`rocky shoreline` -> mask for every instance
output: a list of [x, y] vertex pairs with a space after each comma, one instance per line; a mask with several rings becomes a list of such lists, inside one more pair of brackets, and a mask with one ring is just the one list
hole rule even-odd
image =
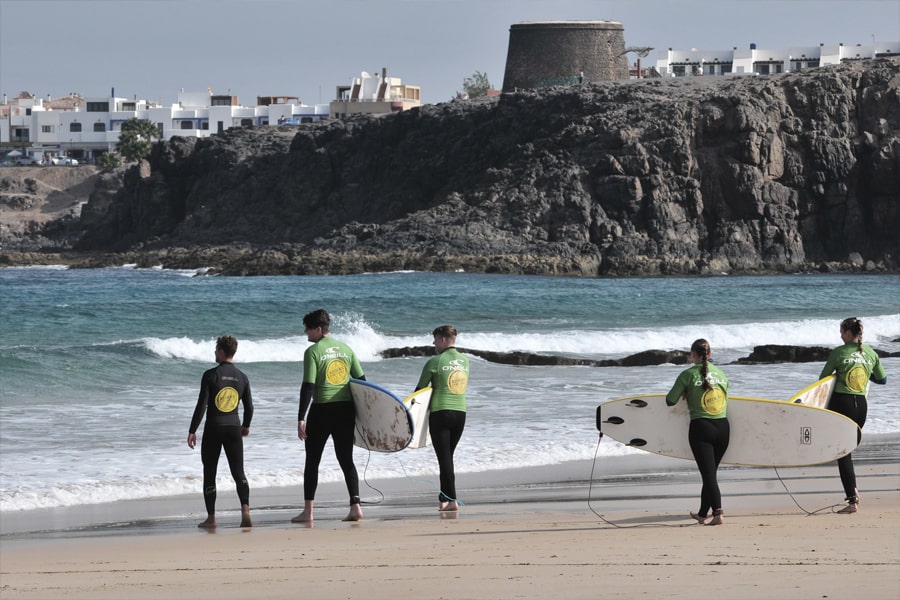
[[178, 138], [156, 145], [147, 159], [123, 171], [96, 174], [90, 196], [49, 217], [28, 196], [39, 187], [14, 168], [0, 172], [0, 265], [62, 264], [82, 268], [130, 264], [199, 270], [218, 275], [341, 274], [403, 270], [597, 277], [796, 273], [900, 273], [900, 58], [866, 60], [766, 77], [669, 79], [614, 82], [522, 91], [482, 100], [429, 105], [395, 114], [302, 125], [235, 129], [207, 138]]
[[[554, 258], [517, 255], [503, 256], [433, 256], [409, 252], [375, 254], [348, 252], [328, 252], [296, 253], [277, 248], [268, 249], [223, 247], [202, 248], [169, 248], [158, 250], [115, 252], [64, 251], [60, 252], [0, 252], [0, 267], [45, 266], [63, 266], [71, 268], [102, 268], [132, 265], [138, 268], [158, 268], [196, 270], [198, 276], [334, 275], [343, 275], [396, 271], [445, 272], [553, 276], [597, 276], [578, 261]], [[788, 269], [759, 268], [742, 270], [741, 275], [759, 275], [817, 273], [844, 274], [852, 273], [867, 274], [899, 273], [899, 269], [860, 260], [849, 262], [829, 262], [795, 265]], [[732, 274], [727, 271], [717, 271], [714, 264], [698, 264], [688, 269], [668, 268], [663, 264], [643, 271], [638, 265], [620, 273], [605, 273], [606, 277], [647, 276], [655, 277], [676, 276], [716, 276]]]

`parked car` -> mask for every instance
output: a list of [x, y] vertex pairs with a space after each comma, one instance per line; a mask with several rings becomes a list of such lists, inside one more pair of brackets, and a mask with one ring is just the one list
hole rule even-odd
[[79, 164], [77, 160], [71, 157], [65, 156], [59, 156], [50, 158], [52, 165], [69, 166], [76, 166]]
[[28, 156], [20, 156], [15, 159], [15, 165], [20, 166], [38, 166], [41, 164], [40, 161]]

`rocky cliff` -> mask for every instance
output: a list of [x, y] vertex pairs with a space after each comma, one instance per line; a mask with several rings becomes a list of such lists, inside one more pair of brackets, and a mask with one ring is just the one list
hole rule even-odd
[[432, 105], [384, 117], [363, 117], [320, 124], [232, 130], [206, 139], [177, 139], [158, 145], [149, 159], [126, 173], [118, 193], [95, 194], [82, 211], [77, 251], [125, 252], [130, 261], [160, 263], [174, 267], [212, 266], [225, 273], [341, 273], [401, 269], [557, 274], [584, 276], [780, 272], [811, 270], [897, 271], [900, 251], [900, 59], [879, 59], [768, 77], [660, 79], [573, 86], [505, 94], [493, 99]]

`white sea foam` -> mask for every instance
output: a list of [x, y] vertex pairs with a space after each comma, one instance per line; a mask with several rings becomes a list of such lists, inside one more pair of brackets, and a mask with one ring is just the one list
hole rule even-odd
[[[788, 345], [833, 347], [840, 344], [837, 323], [832, 319], [802, 319], [795, 321], [754, 322], [729, 324], [712, 324], [699, 328], [693, 325], [672, 327], [621, 329], [592, 332], [577, 330], [534, 333], [500, 332], [462, 332], [457, 341], [458, 346], [478, 350], [505, 352], [519, 351], [546, 354], [557, 354], [591, 357], [620, 357], [652, 349], [667, 350], [684, 349], [685, 340], [704, 337], [710, 341], [716, 354], [726, 353], [730, 359], [739, 354], [746, 354], [758, 345]], [[428, 335], [411, 336], [383, 334], [357, 315], [341, 316], [333, 328], [333, 336], [350, 345], [362, 362], [381, 361], [381, 352], [388, 349], [411, 346], [430, 346], [432, 341]], [[308, 344], [304, 336], [289, 336], [275, 339], [247, 340], [240, 342], [241, 362], [299, 362]], [[165, 358], [195, 361], [208, 361], [215, 339], [197, 340], [178, 338], [145, 338], [142, 342], [151, 352]], [[900, 314], [862, 317], [869, 335], [865, 338], [868, 343], [887, 347], [897, 345], [891, 342], [900, 335]], [[602, 336], [602, 344], [598, 344], [597, 336]]]

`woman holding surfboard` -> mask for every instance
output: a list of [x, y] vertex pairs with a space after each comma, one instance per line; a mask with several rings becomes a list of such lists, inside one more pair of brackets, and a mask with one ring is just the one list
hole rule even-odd
[[[701, 503], [698, 513], [690, 513], [700, 524], [719, 525], [724, 522], [721, 495], [717, 480], [717, 469], [728, 447], [730, 428], [726, 415], [729, 382], [724, 373], [710, 361], [712, 354], [708, 341], [704, 339], [698, 339], [691, 345], [691, 359], [694, 364], [680, 374], [666, 397], [666, 404], [674, 407], [682, 397], [687, 401], [691, 420], [689, 428], [689, 443], [702, 478]], [[711, 508], [713, 512], [711, 521], [709, 513]]]
[[416, 390], [432, 386], [432, 392], [429, 407], [429, 430], [439, 467], [440, 478], [439, 511], [446, 512], [459, 511], [459, 506], [455, 489], [454, 452], [464, 430], [466, 415], [466, 395], [469, 373], [469, 359], [455, 348], [457, 329], [450, 325], [442, 325], [433, 330], [433, 341], [436, 355], [430, 359], [423, 368]]
[[[886, 384], [887, 377], [878, 354], [869, 346], [862, 343], [863, 333], [863, 322], [857, 318], [853, 317], [842, 320], [840, 326], [840, 335], [844, 345], [834, 349], [830, 354], [820, 375], [820, 379], [836, 373], [835, 388], [827, 406], [828, 409], [846, 416], [858, 424], [861, 430], [866, 420], [867, 412], [867, 393], [870, 380], [878, 384]], [[858, 512], [859, 497], [856, 485], [855, 471], [850, 453], [837, 460], [839, 472], [848, 505], [837, 512], [847, 514]]]

